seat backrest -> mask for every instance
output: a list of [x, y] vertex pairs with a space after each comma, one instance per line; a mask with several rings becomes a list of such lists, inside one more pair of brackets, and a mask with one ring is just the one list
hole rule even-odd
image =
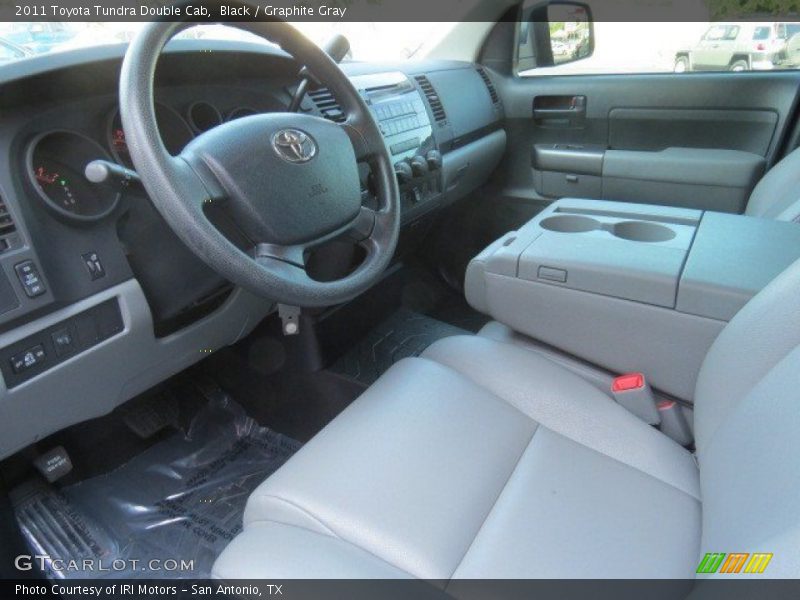
[[789, 221], [800, 221], [800, 149], [796, 149], [778, 163], [761, 179], [752, 192], [746, 208], [746, 215]]
[[800, 261], [797, 261], [750, 301], [723, 330], [709, 351], [698, 378], [695, 397], [695, 428], [703, 505], [703, 530], [701, 552], [752, 553], [774, 553], [765, 576], [800, 577], [800, 407]]

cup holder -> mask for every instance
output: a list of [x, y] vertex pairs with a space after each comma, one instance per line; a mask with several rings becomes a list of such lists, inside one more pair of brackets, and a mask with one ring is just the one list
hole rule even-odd
[[554, 232], [577, 233], [592, 231], [600, 228], [601, 224], [595, 219], [583, 216], [571, 215], [559, 215], [549, 217], [541, 221], [539, 225], [543, 228]]
[[641, 221], [622, 221], [614, 225], [612, 232], [615, 236], [626, 240], [642, 242], [662, 242], [672, 240], [676, 235], [675, 231], [668, 227], [660, 224]]
[[676, 232], [671, 228], [662, 224], [645, 221], [622, 221], [615, 224], [605, 224], [593, 218], [579, 215], [562, 215], [551, 216], [542, 220], [539, 224], [542, 228], [553, 232], [570, 233], [583, 233], [592, 231], [603, 230], [621, 239], [638, 242], [649, 242], [653, 243], [669, 241], [676, 237]]

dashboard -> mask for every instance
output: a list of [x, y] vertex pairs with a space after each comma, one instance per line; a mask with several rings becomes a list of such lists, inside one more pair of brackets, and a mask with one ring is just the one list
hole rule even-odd
[[[124, 46], [89, 49], [12, 63], [0, 68], [0, 389], [0, 453], [1, 458], [61, 428], [100, 415], [251, 331], [274, 308], [273, 303], [234, 287], [190, 253], [166, 225], [141, 188], [132, 181], [90, 182], [83, 173], [88, 162], [100, 159], [134, 170], [119, 113], [116, 91]], [[342, 66], [378, 121], [400, 185], [403, 227], [400, 240], [414, 240], [440, 208], [463, 197], [486, 181], [506, 150], [502, 105], [486, 70], [470, 63], [438, 61], [408, 64], [349, 63]], [[187, 41], [171, 42], [161, 59], [156, 76], [156, 115], [164, 146], [175, 155], [197, 135], [227, 121], [287, 109], [297, 82], [298, 64], [279, 50], [253, 43]], [[310, 89], [299, 110], [338, 122], [345, 120], [336, 101], [327, 88]], [[362, 165], [362, 203], [375, 203], [368, 166]]]

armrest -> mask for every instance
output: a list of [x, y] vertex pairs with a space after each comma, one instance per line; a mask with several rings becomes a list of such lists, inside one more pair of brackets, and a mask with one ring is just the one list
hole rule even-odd
[[747, 152], [734, 150], [686, 148], [671, 147], [657, 152], [649, 151], [607, 150], [603, 160], [602, 175], [606, 177], [674, 183], [744, 188], [751, 189], [763, 174], [765, 166], [765, 160], [763, 156]]
[[536, 144], [533, 149], [533, 166], [537, 169], [545, 171], [556, 171], [568, 173], [574, 173], [600, 176], [602, 174], [604, 155], [606, 151], [605, 147], [592, 145], [554, 144]]

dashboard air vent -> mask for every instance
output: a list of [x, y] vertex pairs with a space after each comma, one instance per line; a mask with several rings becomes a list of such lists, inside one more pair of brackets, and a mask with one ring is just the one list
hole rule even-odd
[[480, 76], [483, 80], [488, 90], [493, 104], [496, 105], [500, 104], [500, 99], [498, 95], [494, 85], [483, 67], [478, 67], [476, 70]]
[[2, 252], [9, 248], [11, 244], [7, 238], [12, 234], [16, 232], [16, 226], [2, 198], [0, 198], [0, 252]]
[[428, 102], [436, 122], [441, 123], [445, 122], [447, 119], [444, 108], [438, 94], [426, 75], [419, 75], [415, 77]]
[[340, 106], [328, 88], [321, 88], [307, 92], [308, 94], [324, 118], [335, 122], [340, 123], [345, 121], [345, 116]]

